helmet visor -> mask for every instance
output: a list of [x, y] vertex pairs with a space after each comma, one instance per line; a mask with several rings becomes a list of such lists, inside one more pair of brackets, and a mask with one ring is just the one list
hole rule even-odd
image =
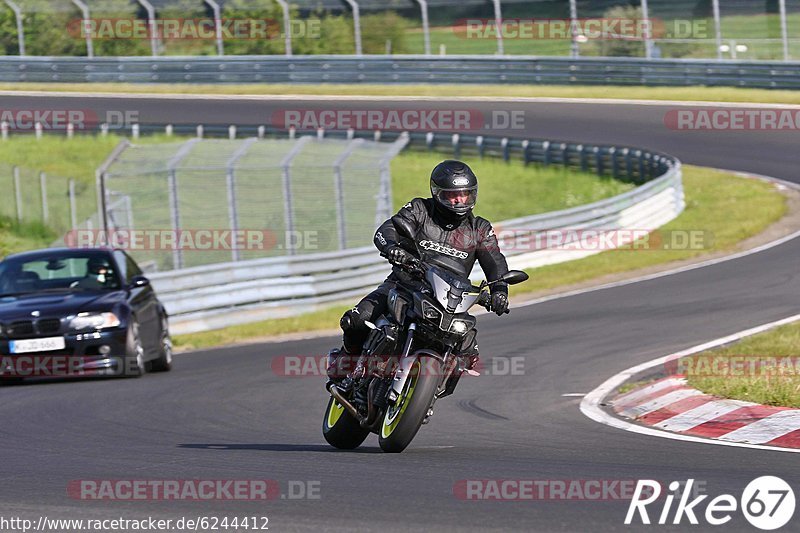
[[472, 188], [456, 189], [436, 189], [434, 193], [438, 202], [444, 206], [455, 211], [462, 211], [471, 209], [475, 206], [477, 198], [477, 187]]

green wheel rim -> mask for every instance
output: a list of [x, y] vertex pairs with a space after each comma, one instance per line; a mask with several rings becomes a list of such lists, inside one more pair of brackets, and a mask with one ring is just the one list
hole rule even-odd
[[327, 424], [328, 428], [333, 428], [344, 412], [345, 408], [339, 404], [336, 400], [332, 398], [328, 408], [327, 419]]
[[399, 424], [414, 392], [418, 381], [420, 369], [420, 363], [418, 359], [411, 368], [409, 377], [405, 384], [403, 393], [398, 399], [400, 403], [389, 407], [385, 415], [381, 430], [381, 437], [388, 438], [393, 432]]

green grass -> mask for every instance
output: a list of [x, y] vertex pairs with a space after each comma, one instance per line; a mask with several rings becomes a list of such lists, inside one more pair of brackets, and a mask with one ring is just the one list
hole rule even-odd
[[[583, 173], [558, 167], [525, 166], [522, 162], [514, 161], [507, 163], [494, 158], [476, 159], [469, 158], [469, 164], [480, 180], [479, 197], [475, 213], [492, 221], [508, 220], [513, 218], [577, 206], [620, 194], [633, 188], [634, 184], [624, 183], [609, 177], [600, 178], [591, 173]], [[409, 151], [392, 160], [393, 200], [396, 211], [413, 197], [430, 197], [429, 180], [431, 169], [447, 156], [434, 152], [417, 152]]]
[[[586, 281], [604, 275], [621, 273], [676, 261], [688, 259], [710, 253], [730, 250], [743, 240], [759, 233], [778, 220], [787, 212], [786, 198], [775, 191], [773, 186], [763, 182], [735, 177], [728, 174], [700, 167], [684, 166], [684, 185], [686, 197], [686, 209], [680, 216], [660, 229], [664, 233], [672, 231], [704, 231], [703, 246], [695, 249], [649, 249], [645, 250], [623, 249], [609, 251], [583, 259], [529, 270], [532, 279], [524, 284], [512, 287], [511, 294], [545, 290]], [[735, 219], [730, 217], [730, 213], [738, 213]]]
[[[703, 168], [688, 166], [683, 168], [687, 208], [676, 220], [666, 225], [663, 229], [700, 229], [713, 234], [713, 246], [703, 250], [663, 251], [609, 251], [585, 259], [529, 270], [531, 281], [512, 287], [512, 296], [577, 283], [610, 274], [630, 271], [719, 251], [730, 250], [739, 242], [762, 231], [786, 213], [786, 199], [770, 185]], [[338, 318], [347, 307], [338, 307], [290, 319], [265, 321], [248, 325], [209, 332], [176, 336], [176, 345], [182, 348], [201, 348], [234, 343], [245, 338], [301, 331], [330, 329], [338, 324]], [[733, 220], [729, 215], [732, 211], [740, 214]]]
[[142, 84], [110, 83], [75, 84], [51, 83], [0, 83], [0, 91], [60, 91], [84, 93], [106, 92], [111, 93], [168, 94], [259, 95], [327, 95], [452, 97], [509, 97], [516, 98], [537, 97], [688, 101], [800, 104], [800, 91], [756, 89], [725, 87], [563, 86], [553, 85], [505, 85], [477, 84], [473, 85], [441, 84], [390, 85], [372, 84], [248, 84], [214, 85], [192, 84]]
[[[693, 387], [712, 395], [774, 406], [800, 407], [800, 368], [798, 354], [800, 343], [800, 323], [793, 323], [746, 339], [726, 347], [691, 356], [692, 361], [684, 362], [681, 368], [686, 369], [687, 381]], [[751, 363], [751, 361], [758, 361], [768, 365], [774, 361], [776, 366], [772, 368]], [[769, 358], [777, 358], [771, 362]]]

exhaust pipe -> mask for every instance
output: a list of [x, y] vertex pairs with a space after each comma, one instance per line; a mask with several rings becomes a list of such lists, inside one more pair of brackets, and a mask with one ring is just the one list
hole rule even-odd
[[366, 420], [363, 416], [359, 414], [357, 409], [347, 400], [341, 394], [334, 384], [330, 384], [327, 389], [332, 396], [360, 423]]

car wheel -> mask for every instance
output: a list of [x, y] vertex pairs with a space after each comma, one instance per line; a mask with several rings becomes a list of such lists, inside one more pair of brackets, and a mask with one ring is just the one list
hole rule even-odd
[[151, 362], [151, 370], [160, 372], [169, 371], [172, 369], [172, 343], [169, 331], [167, 318], [163, 316], [161, 323], [161, 335], [160, 342], [159, 357]]
[[128, 329], [128, 334], [126, 346], [126, 352], [124, 364], [123, 375], [129, 377], [139, 377], [146, 372], [146, 365], [144, 357], [144, 349], [141, 343], [139, 332], [139, 324], [133, 319]]

